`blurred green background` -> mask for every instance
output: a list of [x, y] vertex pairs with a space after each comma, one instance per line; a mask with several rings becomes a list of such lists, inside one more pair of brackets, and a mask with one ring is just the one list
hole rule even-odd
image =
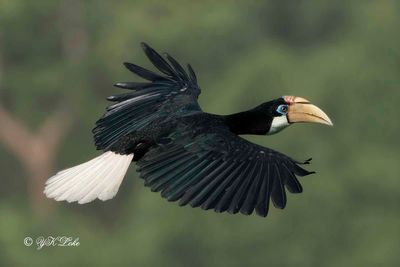
[[[0, 0], [0, 266], [162, 266], [400, 266], [400, 166], [399, 143], [400, 57], [400, 1], [235, 1], [53, 1]], [[169, 203], [145, 187], [132, 166], [116, 198], [106, 202], [97, 201], [83, 206], [44, 199], [41, 193], [44, 181], [57, 170], [81, 163], [99, 154], [94, 148], [91, 129], [107, 104], [105, 97], [123, 90], [111, 87], [114, 82], [136, 80], [120, 63], [127, 61], [150, 67], [138, 44], [144, 40], [159, 51], [167, 51], [183, 63], [190, 62], [197, 73], [202, 91], [199, 102], [205, 111], [223, 114], [241, 111], [282, 95], [303, 96], [322, 108], [333, 120], [335, 127], [331, 128], [315, 125], [296, 125], [274, 136], [247, 137], [252, 141], [274, 148], [300, 160], [314, 158], [309, 168], [318, 174], [302, 178], [304, 194], [289, 195], [286, 210], [271, 209], [268, 217], [221, 214]], [[34, 238], [51, 235], [79, 237], [80, 247], [26, 247], [22, 240], [27, 236]]]

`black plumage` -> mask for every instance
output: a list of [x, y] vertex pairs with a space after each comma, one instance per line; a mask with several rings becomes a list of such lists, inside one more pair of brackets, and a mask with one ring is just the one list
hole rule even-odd
[[310, 161], [298, 162], [283, 154], [273, 150], [250, 142], [237, 135], [244, 134], [268, 134], [278, 105], [285, 104], [285, 99], [280, 98], [263, 104], [249, 111], [225, 116], [216, 115], [203, 112], [197, 102], [200, 91], [195, 73], [189, 64], [186, 71], [173, 57], [165, 53], [165, 59], [149, 46], [143, 43], [144, 52], [161, 74], [156, 73], [131, 63], [124, 63], [124, 67], [149, 82], [122, 82], [114, 85], [119, 88], [132, 90], [126, 93], [108, 97], [114, 104], [108, 107], [103, 117], [98, 120], [93, 131], [97, 149], [124, 154], [133, 153], [138, 166], [138, 171], [145, 184], [153, 191], [161, 192], [161, 196], [170, 201], [179, 201], [180, 205], [190, 205], [204, 209], [213, 209], [218, 212], [251, 214], [255, 211], [259, 216], [267, 216], [270, 199], [275, 207], [283, 209], [286, 205], [286, 189], [292, 193], [302, 193], [302, 188], [296, 176], [304, 176], [312, 173], [299, 166]]

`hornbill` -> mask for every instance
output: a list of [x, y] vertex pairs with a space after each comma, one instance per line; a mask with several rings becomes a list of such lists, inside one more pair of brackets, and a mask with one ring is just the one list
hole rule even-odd
[[302, 187], [296, 176], [304, 176], [313, 173], [303, 169], [300, 165], [309, 163], [311, 159], [304, 162], [299, 162], [277, 151], [249, 142], [239, 136], [245, 134], [268, 135], [277, 133], [293, 123], [304, 122], [320, 123], [332, 126], [332, 122], [322, 110], [302, 97], [284, 96], [262, 104], [250, 110], [229, 115], [219, 115], [203, 112], [197, 101], [200, 91], [195, 73], [189, 64], [186, 71], [173, 57], [166, 53], [162, 56], [146, 44], [142, 42], [142, 48], [151, 62], [161, 73], [153, 72], [131, 63], [124, 63], [124, 67], [149, 82], [116, 82], [115, 87], [132, 90], [126, 93], [111, 96], [106, 99], [115, 103], [107, 107], [105, 114], [97, 122], [93, 131], [96, 148], [105, 153], [85, 163], [59, 172], [47, 181], [44, 192], [47, 197], [81, 204], [90, 202], [97, 198], [104, 201], [113, 198], [116, 194], [131, 162], [136, 162], [140, 176], [152, 191], [161, 192], [161, 196], [169, 201], [179, 201], [180, 206], [188, 204], [205, 209], [213, 209], [218, 212], [250, 214], [254, 211], [261, 216], [267, 216], [270, 198], [275, 207], [282, 209], [286, 206], [286, 189], [292, 193], [302, 193]]

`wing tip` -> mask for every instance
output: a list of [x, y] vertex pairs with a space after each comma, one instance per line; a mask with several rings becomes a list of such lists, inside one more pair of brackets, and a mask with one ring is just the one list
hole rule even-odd
[[146, 49], [152, 48], [145, 42], [143, 41], [141, 42], [140, 43], [141, 47], [145, 50]]

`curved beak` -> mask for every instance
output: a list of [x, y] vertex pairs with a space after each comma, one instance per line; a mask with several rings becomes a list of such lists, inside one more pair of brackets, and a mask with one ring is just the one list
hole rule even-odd
[[287, 118], [289, 123], [296, 123], [303, 122], [316, 123], [325, 124], [333, 127], [333, 124], [329, 117], [319, 108], [311, 103], [307, 100], [303, 98], [299, 97], [289, 96], [284, 96], [284, 100], [289, 104], [288, 109]]

